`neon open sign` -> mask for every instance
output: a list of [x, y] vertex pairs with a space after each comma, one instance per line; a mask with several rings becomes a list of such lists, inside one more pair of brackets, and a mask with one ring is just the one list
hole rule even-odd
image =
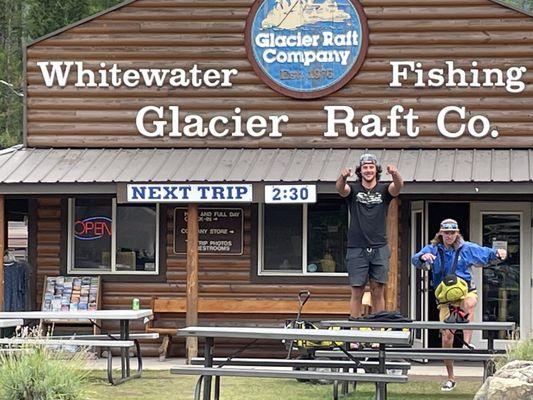
[[102, 216], [98, 216], [94, 217], [90, 217], [83, 220], [79, 220], [74, 223], [74, 235], [76, 239], [83, 240], [96, 240], [106, 236], [110, 237], [112, 233], [111, 226], [112, 221], [110, 218]]

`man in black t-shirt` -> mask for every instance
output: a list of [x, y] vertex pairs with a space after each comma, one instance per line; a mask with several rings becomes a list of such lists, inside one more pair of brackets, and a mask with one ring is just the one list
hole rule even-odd
[[388, 280], [390, 250], [386, 239], [386, 218], [389, 205], [393, 198], [398, 196], [403, 185], [403, 179], [394, 165], [387, 165], [387, 173], [391, 175], [392, 183], [382, 183], [378, 181], [382, 170], [375, 156], [371, 154], [363, 154], [355, 171], [358, 178], [356, 182], [348, 184], [346, 179], [353, 175], [352, 168], [343, 168], [336, 182], [337, 192], [343, 197], [347, 199], [350, 216], [346, 259], [351, 289], [350, 316], [354, 318], [362, 315], [362, 300], [366, 283], [370, 280], [370, 286], [372, 297], [372, 312], [383, 311], [385, 307], [384, 292], [384, 286]]

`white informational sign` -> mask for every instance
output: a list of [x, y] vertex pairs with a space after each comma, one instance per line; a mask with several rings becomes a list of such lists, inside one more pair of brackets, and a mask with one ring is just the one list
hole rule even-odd
[[252, 184], [127, 184], [127, 202], [140, 203], [176, 203], [183, 202], [206, 203], [229, 203], [244, 202], [248, 203], [252, 202]]
[[493, 240], [492, 244], [492, 248], [495, 249], [502, 249], [506, 251], [508, 250], [508, 242], [503, 240]]
[[265, 203], [270, 204], [285, 204], [289, 203], [293, 204], [304, 203], [316, 203], [316, 185], [265, 185]]

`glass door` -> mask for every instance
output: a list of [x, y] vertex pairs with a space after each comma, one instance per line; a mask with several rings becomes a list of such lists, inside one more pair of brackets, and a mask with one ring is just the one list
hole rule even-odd
[[[476, 308], [476, 321], [502, 321], [515, 322], [517, 326], [516, 336], [527, 337], [531, 327], [531, 205], [527, 203], [496, 203], [473, 203], [471, 215], [472, 240], [484, 246], [494, 248], [503, 248], [507, 250], [508, 255], [506, 260], [496, 265], [480, 268], [473, 268], [473, 276], [478, 288], [479, 303]], [[474, 332], [473, 341], [481, 344], [485, 341], [487, 332], [482, 338], [480, 332]], [[505, 344], [503, 340], [497, 340], [494, 345], [498, 348], [504, 348]], [[500, 332], [497, 339], [512, 339], [504, 332]]]
[[[429, 278], [429, 273], [413, 267], [409, 261], [410, 291], [410, 318], [419, 321], [428, 321], [428, 300]], [[416, 201], [411, 203], [411, 226], [410, 255], [414, 254], [420, 250], [427, 242], [424, 203], [423, 201]], [[427, 347], [427, 330], [416, 330], [414, 344], [415, 347]]]

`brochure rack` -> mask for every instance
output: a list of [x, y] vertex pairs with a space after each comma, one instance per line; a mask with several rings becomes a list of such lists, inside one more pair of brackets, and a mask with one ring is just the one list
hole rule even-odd
[[[101, 300], [101, 282], [100, 277], [94, 276], [57, 276], [53, 277], [45, 276], [44, 280], [42, 301], [41, 306], [41, 311], [63, 311], [67, 313], [70, 311], [89, 310], [96, 310], [100, 308]], [[45, 319], [40, 323], [54, 326], [59, 324], [64, 325], [91, 325], [93, 328], [93, 334], [99, 334], [99, 328], [93, 324], [88, 320], [61, 320]], [[95, 321], [98, 325], [100, 321]]]

